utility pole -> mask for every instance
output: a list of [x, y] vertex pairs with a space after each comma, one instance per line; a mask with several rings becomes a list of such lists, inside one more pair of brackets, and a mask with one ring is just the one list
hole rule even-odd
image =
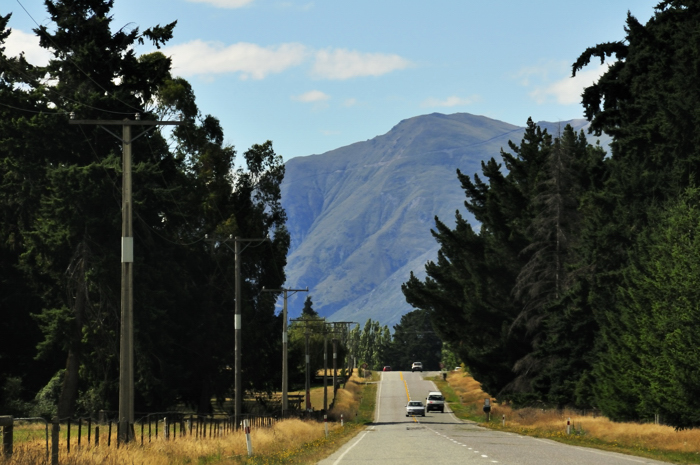
[[235, 427], [239, 427], [242, 403], [241, 360], [242, 353], [241, 350], [242, 337], [241, 328], [241, 306], [242, 298], [240, 262], [240, 255], [242, 251], [239, 245], [243, 242], [262, 242], [270, 239], [269, 238], [257, 239], [247, 239], [234, 237], [235, 247], [235, 321], [234, 331], [235, 341], [235, 404], [234, 421]]
[[307, 325], [305, 329], [305, 345], [306, 349], [305, 364], [306, 369], [305, 372], [305, 404], [307, 412], [311, 410], [310, 393], [310, 372], [310, 364], [309, 343], [310, 333]]
[[331, 333], [333, 334], [332, 338], [333, 350], [333, 384], [334, 400], [337, 389], [337, 344], [338, 340], [337, 335], [341, 334], [343, 331], [347, 331], [348, 327], [353, 324], [358, 324], [355, 322], [330, 322], [327, 324], [332, 325]]
[[325, 413], [328, 409], [327, 400], [327, 337], [328, 333], [327, 328], [324, 324], [324, 375], [323, 398], [323, 409]]
[[298, 292], [308, 292], [308, 287], [305, 289], [283, 289], [265, 289], [263, 286], [263, 292], [284, 292], [283, 309], [283, 329], [282, 333], [283, 353], [282, 357], [283, 361], [282, 372], [282, 415], [284, 415], [288, 409], [288, 329], [287, 306], [288, 292], [292, 292], [291, 296]]
[[310, 397], [310, 357], [309, 352], [310, 324], [325, 325], [325, 319], [316, 319], [300, 318], [300, 319], [291, 320], [295, 322], [300, 322], [304, 323], [304, 331], [306, 342], [306, 371], [305, 378], [306, 402], [305, 404], [307, 412], [311, 408]]
[[[134, 250], [133, 237], [132, 164], [132, 142], [157, 126], [162, 125], [182, 125], [182, 121], [141, 121], [139, 112], [135, 114], [135, 120], [74, 120], [75, 114], [71, 111], [69, 124], [97, 125], [121, 141], [123, 145], [122, 209], [121, 272], [121, 316], [120, 339], [119, 423], [120, 440], [126, 443], [134, 439], [134, 373], [133, 326], [133, 264]], [[151, 126], [133, 139], [131, 133], [131, 126]], [[122, 125], [121, 137], [104, 126]]]

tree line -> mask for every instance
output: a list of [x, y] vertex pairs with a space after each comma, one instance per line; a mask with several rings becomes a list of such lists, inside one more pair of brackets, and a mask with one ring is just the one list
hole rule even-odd
[[669, 0], [658, 3], [653, 17], [644, 25], [628, 14], [624, 40], [596, 45], [585, 50], [571, 68], [574, 75], [595, 59], [612, 61], [605, 73], [582, 93], [582, 102], [594, 137], [605, 133], [613, 137], [609, 155], [568, 126], [550, 134], [529, 120], [524, 137], [501, 152], [500, 161], [492, 159], [482, 164], [482, 174], [473, 177], [456, 172], [466, 196], [464, 206], [478, 222], [471, 225], [458, 210], [453, 229], [437, 218], [433, 235], [441, 247], [437, 259], [426, 265], [427, 276], [423, 281], [412, 275], [402, 288], [408, 303], [427, 312], [440, 338], [450, 344], [485, 390], [500, 399], [520, 405], [545, 405], [596, 408], [615, 421], [650, 421], [657, 415], [677, 429], [700, 426], [700, 344], [700, 316], [699, 191], [696, 183], [700, 167], [700, 83], [697, 79], [700, 5], [693, 1]]
[[234, 353], [234, 258], [232, 237], [271, 239], [246, 248], [241, 255], [243, 344], [243, 388], [248, 392], [268, 392], [282, 383], [277, 361], [281, 353], [281, 329], [281, 317], [275, 313], [275, 297], [261, 288], [280, 288], [285, 281], [284, 267], [290, 242], [279, 194], [285, 166], [269, 141], [254, 145], [240, 156], [232, 145], [224, 143], [224, 133], [217, 118], [200, 112], [190, 83], [171, 74], [171, 59], [158, 52], [137, 56], [133, 47], [148, 42], [159, 48], [172, 38], [176, 22], [142, 30], [132, 25], [112, 26], [112, 0], [49, 0], [45, 3], [51, 22], [33, 30], [53, 58], [44, 67], [29, 63], [24, 55], [7, 56], [3, 45], [12, 32], [7, 26], [11, 15], [0, 16], [0, 328], [0, 406], [5, 414], [70, 416], [117, 408], [120, 307], [121, 141], [98, 126], [69, 125], [70, 113], [78, 120], [119, 120], [139, 114], [142, 120], [182, 119], [183, 124], [170, 131], [156, 130], [133, 134], [134, 296], [136, 411], [155, 411], [186, 404], [206, 414], [212, 398], [232, 397]]

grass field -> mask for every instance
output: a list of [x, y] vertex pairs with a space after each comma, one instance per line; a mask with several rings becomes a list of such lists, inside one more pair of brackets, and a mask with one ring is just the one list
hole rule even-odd
[[[484, 393], [477, 382], [466, 373], [458, 372], [450, 372], [446, 382], [440, 378], [435, 380], [450, 406], [458, 417], [474, 421], [490, 428], [550, 439], [562, 442], [630, 454], [680, 464], [700, 464], [700, 430], [675, 431], [672, 427], [653, 424], [621, 423], [612, 422], [606, 418], [590, 414], [585, 416], [573, 411], [548, 410], [529, 408], [515, 410], [506, 405], [492, 404], [490, 421], [486, 422], [486, 416], [482, 410], [485, 398], [489, 398], [488, 394]], [[567, 421], [570, 421], [570, 434], [567, 434]]]
[[[230, 434], [221, 438], [195, 439], [188, 437], [171, 440], [159, 439], [143, 446], [132, 444], [119, 447], [91, 446], [73, 447], [69, 455], [63, 447], [60, 451], [59, 464], [64, 465], [115, 465], [128, 464], [132, 465], [239, 464], [306, 464], [315, 463], [331, 454], [356, 434], [359, 429], [372, 420], [376, 390], [376, 385], [354, 375], [343, 389], [338, 390], [338, 396], [333, 410], [329, 412], [329, 418], [334, 419], [343, 415], [344, 427], [337, 421], [328, 421], [329, 434], [326, 438], [324, 423], [293, 419], [281, 421], [270, 428], [260, 428], [251, 430], [252, 456], [248, 456], [245, 435], [241, 432]], [[15, 428], [14, 455], [10, 458], [0, 456], [0, 465], [48, 464], [44, 434], [44, 427], [38, 424], [28, 427]], [[323, 388], [312, 389], [311, 401], [314, 408], [321, 409], [323, 404]], [[329, 403], [332, 398], [332, 392], [329, 388]]]

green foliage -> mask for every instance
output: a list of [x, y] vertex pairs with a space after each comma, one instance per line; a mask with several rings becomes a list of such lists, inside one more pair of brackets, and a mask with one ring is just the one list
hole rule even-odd
[[65, 374], [65, 370], [60, 370], [53, 375], [45, 386], [37, 392], [30, 413], [31, 416], [42, 417], [48, 419], [55, 417], [57, 413], [57, 407], [61, 391], [61, 388]]
[[[301, 386], [305, 384], [307, 344], [308, 339], [309, 368], [311, 378], [315, 378], [315, 373], [324, 368], [324, 353], [328, 354], [326, 362], [332, 369], [332, 341], [333, 335], [330, 334], [324, 318], [320, 317], [313, 307], [311, 296], [307, 296], [301, 318], [292, 321], [288, 331], [289, 339], [289, 352], [290, 382]], [[337, 358], [336, 361], [338, 370], [342, 367], [342, 358]]]
[[313, 303], [310, 296], [307, 295], [304, 304], [302, 311], [301, 318], [319, 318], [319, 314], [313, 309]]
[[573, 66], [574, 74], [595, 58], [615, 57], [607, 72], [583, 93], [583, 102], [594, 133], [614, 136], [610, 158], [568, 127], [554, 140], [530, 121], [521, 145], [510, 144], [510, 153], [502, 153], [503, 167], [492, 160], [482, 165], [485, 181], [475, 175], [473, 180], [458, 174], [467, 195], [466, 207], [481, 225], [477, 232], [457, 213], [457, 226], [452, 230], [437, 220], [434, 235], [441, 247], [437, 262], [426, 265], [427, 278], [421, 282], [413, 274], [402, 290], [413, 307], [427, 310], [440, 337], [454, 347], [473, 375], [488, 392], [523, 404], [534, 403], [596, 407], [615, 420], [650, 420], [656, 413], [677, 429], [698, 426], [698, 346], [697, 281], [700, 271], [696, 233], [700, 218], [696, 210], [700, 197], [694, 185], [700, 169], [700, 84], [697, 80], [700, 7], [696, 2], [673, 0], [659, 2], [654, 17], [644, 26], [628, 15], [625, 40], [588, 48]]
[[434, 331], [427, 312], [423, 310], [415, 310], [402, 316], [400, 322], [394, 326], [393, 338], [387, 350], [386, 358], [387, 364], [391, 365], [394, 369], [407, 370], [411, 369], [412, 363], [418, 361], [422, 363], [424, 370], [439, 370], [439, 364], [441, 360], [443, 344]]
[[[647, 350], [664, 351], [672, 341], [672, 335], [660, 346], [658, 334], [644, 342], [638, 339], [649, 335], [650, 328], [645, 326], [665, 314], [671, 318], [683, 308], [669, 305], [668, 288], [662, 292], [651, 292], [652, 279], [668, 278], [667, 285], [678, 286], [675, 292], [681, 295], [687, 292], [686, 284], [671, 278], [675, 272], [696, 273], [692, 266], [680, 260], [678, 269], [666, 258], [674, 252], [657, 250], [671, 245], [656, 243], [664, 239], [659, 221], [659, 207], [663, 205], [677, 206], [685, 200], [678, 200], [686, 188], [694, 185], [700, 168], [699, 131], [700, 84], [690, 77], [700, 64], [700, 54], [694, 45], [698, 39], [697, 23], [700, 16], [700, 8], [696, 2], [676, 0], [659, 2], [653, 17], [644, 26], [630, 15], [627, 19], [625, 41], [600, 44], [585, 51], [573, 66], [574, 74], [595, 58], [615, 57], [615, 61], [604, 75], [584, 92], [583, 101], [592, 129], [597, 133], [603, 131], [613, 136], [612, 155], [608, 162], [609, 173], [604, 192], [590, 199], [587, 212], [589, 220], [580, 233], [586, 245], [585, 259], [596, 271], [589, 281], [589, 293], [586, 298], [591, 305], [600, 331], [596, 346], [599, 357], [594, 362], [592, 393], [595, 401], [607, 416], [617, 419], [635, 420], [648, 419], [658, 408], [668, 408], [667, 421], [680, 428], [698, 421], [690, 415], [680, 413], [672, 401], [659, 407], [662, 398], [678, 389], [673, 382], [652, 381], [649, 370], [658, 370], [658, 376], [679, 376], [679, 384], [688, 380], [682, 373], [670, 373], [671, 366], [652, 364], [645, 354]], [[645, 316], [653, 309], [655, 316], [643, 325], [634, 314], [635, 309]], [[649, 252], [658, 254], [654, 266], [645, 261], [652, 259], [640, 247], [643, 239]], [[644, 286], [638, 270], [655, 273]], [[643, 397], [639, 390], [648, 390]]]
[[21, 378], [9, 376], [3, 379], [3, 384], [0, 388], [0, 409], [5, 415], [22, 416], [29, 410], [30, 404], [23, 400], [23, 390]]
[[[571, 404], [577, 379], [590, 362], [570, 363], [573, 353], [580, 354], [590, 346], [594, 328], [589, 325], [578, 325], [579, 333], [572, 339], [571, 334], [579, 321], [569, 318], [562, 302], [575, 300], [580, 287], [575, 285], [584, 274], [574, 275], [570, 270], [581, 260], [576, 236], [581, 224], [579, 208], [586, 196], [600, 187], [595, 175], [602, 170], [604, 154], [600, 148], [589, 147], [583, 134], [576, 135], [570, 125], [555, 139], [529, 120], [525, 135], [519, 146], [510, 143], [511, 153], [502, 151], [505, 175], [494, 159], [482, 165], [486, 183], [478, 175], [472, 179], [457, 172], [467, 196], [466, 207], [481, 224], [478, 232], [457, 212], [455, 229], [449, 229], [438, 219], [433, 233], [441, 247], [437, 263], [430, 262], [426, 267], [428, 277], [422, 283], [414, 275], [402, 286], [408, 302], [417, 308], [426, 310], [441, 339], [453, 348], [485, 390], [493, 395], [525, 403], [544, 400], [561, 404]], [[592, 319], [589, 308], [584, 306], [580, 312], [586, 322]]]
[[444, 368], [448, 371], [454, 370], [457, 367], [461, 367], [462, 363], [457, 354], [448, 344], [442, 342], [441, 355], [441, 361], [443, 364]]
[[[700, 313], [697, 303], [700, 299], [700, 289], [697, 285], [697, 278], [700, 274], [700, 240], [699, 236], [700, 214], [698, 207], [700, 192], [697, 188], [689, 188], [685, 194], [666, 208], [655, 210], [653, 220], [646, 233], [640, 234], [632, 254], [632, 264], [625, 273], [625, 285], [620, 287], [618, 339], [608, 342], [609, 351], [602, 357], [607, 363], [621, 368], [616, 380], [617, 385], [625, 386], [624, 393], [634, 412], [626, 412], [611, 401], [609, 406], [614, 419], [625, 419], [629, 416], [651, 419], [658, 413], [667, 422], [679, 428], [700, 426], [699, 379], [697, 367], [700, 362], [700, 353], [695, 349], [700, 343]], [[602, 397], [612, 384], [608, 377], [597, 397]]]
[[365, 362], [370, 370], [381, 370], [383, 366], [389, 364], [387, 350], [388, 352], [391, 342], [391, 335], [387, 326], [381, 327], [378, 321], [373, 321], [369, 318], [362, 329], [358, 325], [350, 331], [349, 336], [350, 356], [355, 358], [359, 367]]
[[[222, 399], [231, 395], [233, 355], [234, 252], [228, 237], [271, 238], [246, 248], [241, 259], [244, 335], [243, 366], [243, 385], [246, 390], [267, 391], [279, 385], [277, 365], [267, 361], [279, 358], [281, 341], [268, 336], [281, 333], [281, 321], [271, 300], [259, 298], [261, 287], [277, 288], [285, 282], [284, 269], [289, 242], [279, 190], [285, 167], [270, 141], [251, 147], [237, 164], [235, 147], [224, 144], [224, 132], [215, 116], [200, 114], [190, 84], [170, 74], [170, 59], [158, 52], [136, 57], [133, 45], [149, 40], [159, 48], [172, 37], [175, 23], [150, 28], [141, 33], [137, 27], [112, 30], [111, 1], [60, 0], [46, 2], [52, 24], [37, 28], [42, 46], [55, 56], [46, 67], [34, 67], [22, 58], [0, 55], [0, 99], [9, 106], [0, 106], [0, 233], [0, 283], [10, 291], [0, 297], [0, 307], [17, 332], [24, 328], [26, 341], [2, 327], [0, 350], [1, 373], [28, 379], [25, 397], [31, 397], [60, 367], [66, 367], [60, 396], [53, 398], [55, 384], [35, 400], [39, 410], [48, 412], [60, 398], [61, 416], [71, 414], [77, 407], [86, 413], [116, 408], [120, 309], [121, 141], [95, 125], [68, 125], [67, 112], [75, 112], [76, 118], [113, 120], [139, 113], [144, 121], [183, 115], [183, 124], [171, 132], [147, 131], [132, 142], [135, 260], [134, 301], [137, 409], [162, 409], [185, 402], [207, 412], [212, 395]], [[0, 17], [0, 42], [8, 38], [7, 17]], [[37, 347], [41, 360], [31, 362]], [[8, 357], [16, 343], [18, 354]]]

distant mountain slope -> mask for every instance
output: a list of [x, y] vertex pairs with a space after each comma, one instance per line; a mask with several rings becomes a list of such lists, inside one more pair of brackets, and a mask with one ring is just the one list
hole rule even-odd
[[[457, 167], [464, 173], [480, 173], [481, 161], [494, 157], [500, 161], [500, 150], [510, 139], [519, 144], [524, 128], [484, 117], [463, 113], [448, 115], [435, 113], [403, 120], [386, 134], [322, 154], [291, 159], [286, 164], [286, 175], [282, 187], [282, 203], [288, 214], [288, 226], [292, 241], [286, 272], [288, 285], [296, 288], [309, 287], [315, 310], [332, 320], [364, 323], [369, 317], [391, 327], [411, 308], [404, 300], [400, 287], [412, 271], [422, 277], [426, 261], [436, 259], [438, 246], [430, 233], [436, 214], [444, 223], [453, 224], [456, 209], [466, 215], [463, 203], [465, 198], [456, 176]], [[554, 135], [569, 122], [576, 130], [586, 125], [585, 119], [558, 123], [541, 123]], [[290, 299], [290, 316], [299, 315], [305, 295], [298, 294]]]

